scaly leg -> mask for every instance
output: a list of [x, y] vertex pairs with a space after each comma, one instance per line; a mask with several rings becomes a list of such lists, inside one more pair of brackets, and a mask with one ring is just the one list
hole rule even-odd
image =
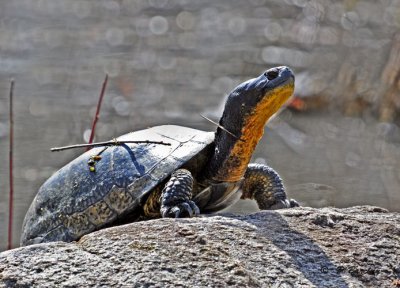
[[242, 189], [243, 193], [241, 199], [255, 199], [260, 209], [265, 210], [273, 210], [300, 206], [294, 199], [287, 199], [282, 180], [278, 174], [269, 166], [261, 164], [249, 164], [244, 177], [245, 178], [242, 185]]
[[189, 170], [183, 169], [179, 169], [172, 174], [170, 180], [166, 184], [164, 188], [161, 193], [160, 201], [161, 203], [161, 207], [160, 212], [163, 218], [168, 217], [176, 217], [174, 218], [189, 217], [200, 215], [200, 211], [196, 204], [192, 200], [193, 178]]

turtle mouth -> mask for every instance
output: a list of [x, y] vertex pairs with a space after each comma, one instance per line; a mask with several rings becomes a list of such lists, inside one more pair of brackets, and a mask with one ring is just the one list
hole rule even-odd
[[264, 72], [264, 76], [267, 80], [265, 86], [266, 88], [271, 89], [284, 85], [290, 82], [294, 82], [294, 75], [291, 69], [285, 66], [282, 66], [278, 67], [272, 68]]

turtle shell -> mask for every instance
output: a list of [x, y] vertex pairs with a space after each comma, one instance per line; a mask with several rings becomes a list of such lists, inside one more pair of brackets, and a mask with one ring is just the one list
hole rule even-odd
[[164, 125], [129, 133], [118, 138], [119, 142], [130, 141], [162, 141], [170, 145], [165, 145], [150, 143], [143, 143], [139, 144], [127, 143], [120, 145], [94, 148], [83, 154], [62, 168], [54, 174], [42, 185], [32, 203], [25, 217], [22, 230], [21, 245], [54, 241], [73, 241], [88, 233], [98, 229], [139, 208], [144, 198], [149, 194], [152, 189], [162, 182], [174, 171], [204, 150], [210, 144], [214, 142], [214, 133], [173, 125]]

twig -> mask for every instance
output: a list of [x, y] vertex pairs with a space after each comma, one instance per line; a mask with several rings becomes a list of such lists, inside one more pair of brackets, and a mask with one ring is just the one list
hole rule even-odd
[[13, 190], [13, 137], [14, 132], [13, 109], [13, 96], [14, 84], [14, 80], [12, 79], [10, 84], [9, 99], [9, 205], [8, 238], [8, 249], [12, 249], [12, 241], [13, 207], [13, 199], [14, 195]]
[[[108, 82], [108, 74], [106, 74], [102, 87], [98, 102], [95, 116], [93, 122], [91, 130], [91, 132], [88, 144], [91, 144], [93, 141], [95, 133], [96, 125], [99, 118], [99, 114], [100, 112], [101, 106], [105, 92], [106, 87]], [[90, 145], [86, 150], [87, 151], [91, 149]]]
[[139, 144], [143, 143], [148, 144], [154, 144], [165, 145], [169, 146], [172, 144], [161, 141], [151, 141], [147, 140], [141, 141], [119, 141], [115, 139], [115, 140], [106, 141], [102, 142], [98, 142], [89, 144], [78, 144], [60, 147], [51, 148], [51, 151], [54, 152], [77, 148], [88, 147], [109, 146], [116, 146], [127, 143], [134, 143]]
[[201, 114], [200, 115], [201, 117], [215, 125], [233, 137], [239, 140], [245, 142], [243, 141], [245, 140], [241, 139], [233, 133], [228, 130], [224, 127], [218, 123], [205, 116]]

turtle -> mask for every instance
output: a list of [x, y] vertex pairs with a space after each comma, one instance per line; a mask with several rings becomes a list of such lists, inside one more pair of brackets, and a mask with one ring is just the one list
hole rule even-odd
[[289, 208], [299, 206], [295, 200], [287, 198], [282, 179], [277, 172], [267, 165], [250, 163], [253, 152], [263, 133], [268, 119], [279, 110], [294, 91], [294, 73], [286, 65], [269, 69], [257, 77], [244, 82], [238, 86], [228, 95], [222, 116], [214, 133], [176, 125], [162, 125], [126, 134], [117, 138], [112, 146], [95, 147], [76, 158], [52, 175], [39, 189], [24, 218], [20, 242], [21, 246], [45, 242], [62, 241], [69, 242], [78, 240], [84, 235], [103, 228], [139, 220], [168, 217], [181, 218], [216, 212], [225, 209], [241, 199], [254, 199], [262, 210]]

